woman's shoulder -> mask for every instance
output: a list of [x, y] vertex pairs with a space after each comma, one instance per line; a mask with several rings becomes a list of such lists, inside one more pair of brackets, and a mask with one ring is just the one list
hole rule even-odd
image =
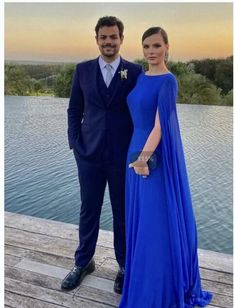
[[163, 78], [162, 83], [166, 85], [171, 87], [174, 86], [174, 87], [178, 85], [178, 83], [176, 75], [171, 72], [168, 73], [164, 75], [164, 80]]
[[177, 82], [177, 78], [175, 74], [169, 71], [165, 76], [165, 79], [169, 81], [170, 82]]
[[178, 85], [177, 79], [175, 75], [171, 72], [169, 71], [167, 72], [162, 74], [156, 75], [149, 75], [143, 72], [138, 76], [138, 82], [144, 83], [146, 82], [147, 84], [152, 86], [157, 84], [161, 87], [159, 88], [166, 87], [177, 87]]

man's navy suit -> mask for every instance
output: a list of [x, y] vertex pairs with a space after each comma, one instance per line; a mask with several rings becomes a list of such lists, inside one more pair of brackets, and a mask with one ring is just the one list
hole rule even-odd
[[[93, 256], [95, 252], [99, 229], [100, 216], [106, 184], [108, 183], [113, 215], [114, 247], [117, 261], [122, 268], [125, 264], [126, 243], [125, 238], [125, 172], [127, 151], [133, 131], [133, 126], [126, 100], [128, 94], [134, 87], [139, 74], [142, 72], [141, 66], [129, 62], [121, 58], [119, 66], [108, 88], [105, 83], [99, 65], [98, 57], [97, 59], [77, 64], [74, 76], [68, 110], [68, 136], [70, 148], [73, 149], [77, 164], [81, 195], [81, 206], [79, 228], [79, 237], [80, 243], [75, 253], [75, 263], [79, 266], [85, 267]], [[120, 72], [127, 69], [127, 78]]]

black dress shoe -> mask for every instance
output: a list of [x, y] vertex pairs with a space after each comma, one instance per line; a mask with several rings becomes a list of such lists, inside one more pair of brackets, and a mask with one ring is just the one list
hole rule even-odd
[[92, 259], [86, 267], [82, 267], [84, 268], [75, 265], [68, 275], [66, 276], [62, 282], [61, 287], [61, 289], [69, 291], [69, 290], [73, 290], [74, 288], [78, 287], [86, 275], [92, 273], [95, 269], [95, 263], [93, 259]]
[[125, 272], [124, 268], [120, 268], [117, 274], [114, 284], [114, 291], [119, 294], [122, 294], [124, 280], [124, 276]]

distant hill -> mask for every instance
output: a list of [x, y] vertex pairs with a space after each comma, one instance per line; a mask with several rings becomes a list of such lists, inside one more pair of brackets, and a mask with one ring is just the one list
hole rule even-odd
[[6, 59], [5, 62], [5, 64], [24, 65], [58, 65], [71, 64], [75, 64], [79, 62], [80, 61], [74, 62], [61, 62], [57, 61], [59, 62], [53, 61], [33, 61], [29, 60], [25, 61], [21, 60], [10, 60]]

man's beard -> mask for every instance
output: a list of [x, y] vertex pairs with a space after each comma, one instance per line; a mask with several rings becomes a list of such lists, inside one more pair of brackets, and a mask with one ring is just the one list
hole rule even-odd
[[[102, 51], [103, 55], [105, 55], [107, 57], [112, 57], [118, 53], [116, 52], [118, 52], [116, 48], [118, 46], [114, 45], [105, 45], [103, 46], [102, 47]], [[111, 54], [110, 52], [106, 52], [105, 49], [107, 47], [111, 48]]]
[[112, 48], [116, 48], [118, 46], [114, 45], [106, 44], [108, 45], [102, 45], [102, 48], [106, 48], [107, 47]]
[[108, 54], [107, 53], [103, 53], [104, 56], [108, 58], [111, 58], [116, 55], [116, 53]]

